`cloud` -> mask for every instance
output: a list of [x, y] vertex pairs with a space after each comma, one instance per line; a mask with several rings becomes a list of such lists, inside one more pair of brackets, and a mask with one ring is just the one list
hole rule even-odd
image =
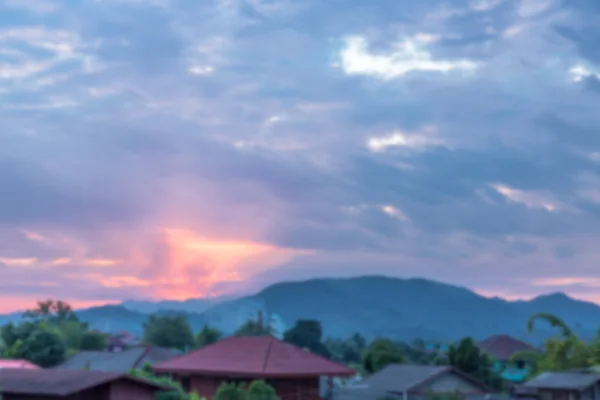
[[471, 60], [465, 59], [450, 60], [434, 59], [429, 51], [419, 48], [420, 45], [435, 41], [435, 37], [424, 33], [413, 38], [409, 38], [397, 44], [395, 49], [388, 54], [377, 55], [370, 53], [366, 40], [361, 37], [350, 37], [346, 39], [345, 46], [340, 55], [340, 68], [349, 75], [371, 75], [387, 80], [395, 78], [400, 78], [411, 72], [431, 72], [446, 73], [454, 71], [471, 71], [477, 69], [477, 64]]
[[1, 0], [0, 13], [11, 16], [0, 23], [0, 281], [10, 283], [4, 298], [28, 303], [35, 296], [61, 296], [82, 305], [140, 297], [184, 298], [233, 291], [245, 293], [281, 279], [380, 273], [398, 276], [423, 276], [470, 286], [484, 293], [526, 296], [553, 289], [573, 290], [573, 286], [538, 285], [545, 279], [559, 279], [568, 265], [569, 275], [598, 280], [598, 271], [590, 270], [599, 233], [600, 175], [597, 104], [600, 63], [597, 1], [544, 2], [472, 1], [392, 3], [263, 1], [255, 0], [184, 2], [179, 0], [70, 2]]

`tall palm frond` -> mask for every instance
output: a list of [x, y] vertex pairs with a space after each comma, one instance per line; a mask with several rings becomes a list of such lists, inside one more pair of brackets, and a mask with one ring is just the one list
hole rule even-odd
[[569, 328], [567, 324], [559, 318], [554, 315], [547, 313], [536, 313], [529, 318], [527, 327], [529, 332], [533, 333], [536, 320], [543, 320], [549, 323], [552, 327], [556, 327], [560, 329], [563, 337], [573, 337], [574, 335], [573, 331]]

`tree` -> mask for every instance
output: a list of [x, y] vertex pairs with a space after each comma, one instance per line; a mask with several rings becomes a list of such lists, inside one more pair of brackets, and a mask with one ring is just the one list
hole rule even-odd
[[277, 394], [274, 388], [266, 383], [264, 380], [255, 380], [250, 383], [247, 392], [247, 400], [278, 400]]
[[597, 362], [600, 348], [600, 337], [588, 344], [578, 338], [570, 328], [560, 319], [552, 314], [544, 313], [538, 313], [530, 316], [527, 326], [529, 332], [533, 333], [536, 321], [540, 320], [545, 321], [553, 327], [559, 328], [561, 336], [546, 340], [543, 352], [523, 352], [516, 354], [511, 357], [513, 361], [519, 359], [531, 362], [532, 368], [531, 375], [535, 375], [540, 372], [551, 371], [556, 372], [579, 368], [586, 368], [590, 367]]
[[320, 321], [310, 320], [298, 320], [293, 327], [286, 331], [283, 336], [283, 340], [298, 347], [307, 349], [314, 353], [327, 357], [330, 357], [330, 353], [326, 346], [322, 342], [322, 329]]
[[66, 321], [80, 321], [72, 307], [67, 303], [61, 300], [48, 299], [44, 301], [38, 301], [36, 307], [28, 310], [23, 313], [23, 318], [27, 320], [39, 322], [44, 321], [54, 325], [55, 324]]
[[99, 332], [88, 331], [83, 333], [81, 337], [80, 346], [80, 350], [89, 351], [101, 351], [107, 348], [108, 343], [108, 339], [106, 334]]
[[428, 351], [425, 341], [421, 339], [414, 339], [410, 344], [404, 343], [399, 344], [403, 353], [412, 363], [420, 365], [430, 365], [435, 364], [436, 360], [440, 354], [437, 352]]
[[365, 351], [363, 356], [362, 365], [363, 368], [366, 373], [371, 374], [379, 371], [390, 364], [402, 363], [405, 361], [405, 357], [394, 343], [387, 339], [375, 339], [368, 347]]
[[481, 352], [479, 348], [471, 338], [465, 338], [460, 341], [458, 345], [451, 345], [448, 350], [445, 362], [483, 382], [496, 389], [500, 389], [502, 383], [501, 379], [492, 369], [492, 361], [487, 355]]
[[152, 344], [161, 347], [185, 351], [194, 345], [194, 339], [192, 331], [187, 318], [184, 314], [168, 315], [158, 315], [154, 314], [149, 316], [147, 320], [143, 325], [143, 336], [146, 343]]
[[269, 323], [265, 319], [262, 312], [260, 310], [257, 314], [256, 319], [250, 319], [237, 329], [233, 336], [273, 336], [274, 334], [273, 330]]
[[223, 333], [219, 330], [211, 327], [205, 324], [203, 328], [200, 332], [198, 332], [195, 338], [195, 348], [201, 348], [206, 346], [217, 342], [223, 337]]
[[67, 348], [62, 338], [55, 332], [41, 328], [34, 331], [27, 337], [23, 340], [18, 340], [12, 349], [16, 358], [25, 359], [43, 368], [53, 367], [64, 361], [66, 356]]
[[550, 324], [553, 327], [557, 327], [561, 330], [562, 336], [566, 338], [575, 336], [573, 332], [564, 321], [557, 317], [551, 314], [547, 313], [536, 313], [529, 318], [527, 326], [528, 332], [533, 333], [536, 320], [543, 320]]
[[0, 334], [5, 345], [2, 352], [2, 356], [7, 358], [24, 359], [43, 367], [50, 367], [61, 363], [66, 357], [67, 348], [64, 340], [56, 330], [42, 323], [26, 322], [16, 325], [10, 323], [1, 327]]
[[59, 334], [63, 339], [68, 349], [79, 351], [81, 348], [83, 335], [87, 330], [87, 325], [82, 323], [81, 321], [68, 319], [70, 320], [55, 321], [51, 323], [43, 321], [40, 323]]
[[242, 383], [238, 384], [225, 382], [218, 387], [216, 392], [214, 396], [213, 395], [213, 400], [246, 400], [246, 396], [245, 385]]
[[324, 343], [333, 360], [345, 364], [360, 364], [362, 359], [362, 353], [364, 352], [364, 348], [359, 347], [352, 339], [333, 339], [326, 339]]

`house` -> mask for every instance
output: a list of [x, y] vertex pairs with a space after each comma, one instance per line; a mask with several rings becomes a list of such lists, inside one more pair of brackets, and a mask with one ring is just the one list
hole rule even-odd
[[3, 400], [56, 400], [60, 399], [69, 400], [154, 400], [158, 392], [171, 390], [161, 385], [124, 374], [93, 371], [85, 371], [46, 369], [1, 369], [0, 374], [0, 394]]
[[523, 352], [539, 352], [536, 348], [520, 340], [511, 337], [507, 335], [495, 335], [486, 339], [478, 344], [479, 349], [492, 358], [494, 362], [494, 370], [500, 374], [504, 380], [515, 383], [520, 383], [526, 380], [531, 370], [530, 362], [523, 360], [512, 360], [513, 355]]
[[170, 359], [177, 355], [170, 350], [148, 345], [142, 345], [120, 351], [81, 351], [63, 363], [53, 368], [60, 369], [80, 370], [85, 369], [99, 371], [126, 373], [132, 369], [137, 369], [142, 368], [146, 363], [152, 364]]
[[190, 353], [154, 365], [153, 370], [158, 374], [169, 374], [189, 392], [196, 392], [201, 396], [212, 397], [222, 382], [247, 382], [257, 379], [263, 379], [273, 386], [281, 400], [319, 400], [320, 377], [325, 376], [330, 377], [351, 376], [355, 374], [354, 370], [269, 336], [261, 337], [230, 337]]
[[373, 400], [377, 398], [387, 396], [392, 398], [396, 397], [403, 400], [415, 400], [424, 398], [432, 394], [460, 393], [467, 398], [480, 399], [491, 398], [492, 388], [451, 366], [416, 365], [393, 364], [365, 378], [356, 384], [335, 390], [333, 396], [333, 400]]
[[4, 368], [15, 369], [40, 369], [39, 366], [26, 360], [18, 359], [0, 359], [0, 369], [6, 369]]
[[120, 331], [114, 334], [108, 336], [108, 351], [120, 351], [130, 347], [136, 346], [140, 344], [139, 339], [127, 331]]
[[525, 397], [543, 400], [600, 400], [600, 374], [592, 372], [544, 372], [520, 387], [515, 388], [513, 397], [521, 399]]

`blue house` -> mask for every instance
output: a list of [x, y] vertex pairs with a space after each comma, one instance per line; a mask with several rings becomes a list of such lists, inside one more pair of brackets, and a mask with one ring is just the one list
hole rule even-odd
[[486, 339], [478, 344], [480, 350], [492, 358], [494, 362], [494, 370], [500, 374], [504, 380], [514, 383], [521, 383], [526, 380], [531, 370], [531, 365], [525, 360], [511, 360], [515, 354], [523, 352], [537, 352], [538, 350], [532, 346], [524, 342], [506, 335], [496, 335]]

